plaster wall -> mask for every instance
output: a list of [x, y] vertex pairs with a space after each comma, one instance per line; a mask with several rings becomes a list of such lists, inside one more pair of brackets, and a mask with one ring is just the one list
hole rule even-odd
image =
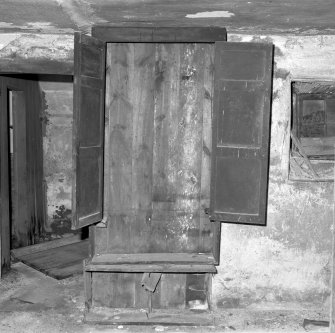
[[303, 79], [328, 80], [335, 80], [335, 36], [308, 36], [304, 37], [290, 36], [257, 36], [228, 34], [228, 42], [272, 42], [275, 46], [271, 136], [267, 226], [263, 227], [242, 225], [222, 224], [220, 266], [213, 282], [213, 300], [217, 307], [231, 308], [248, 306], [285, 308], [303, 306], [329, 310], [333, 216], [333, 182], [293, 182], [288, 180], [288, 172], [290, 137], [291, 105], [291, 81]]
[[[213, 300], [216, 307], [270, 306], [281, 307], [309, 305], [320, 308], [329, 306], [333, 212], [333, 183], [292, 182], [288, 181], [288, 158], [290, 140], [289, 136], [291, 108], [291, 81], [300, 79], [335, 80], [335, 36], [257, 36], [228, 33], [228, 40], [234, 42], [272, 42], [275, 46], [271, 140], [270, 172], [267, 227], [262, 227], [226, 224], [222, 224], [221, 262], [213, 282]], [[47, 230], [52, 231], [52, 223], [60, 221], [59, 214], [69, 217], [71, 206], [71, 153], [72, 85], [68, 83], [58, 83], [54, 86], [46, 83], [40, 83], [43, 92], [44, 106], [42, 111], [44, 156], [44, 173], [47, 196]], [[14, 72], [26, 71], [28, 65], [32, 64], [34, 71], [39, 68], [39, 64], [53, 63], [57, 72], [59, 63], [66, 64], [64, 74], [73, 66], [73, 36], [66, 35], [0, 34], [0, 69], [9, 68]]]
[[43, 141], [43, 160], [44, 180], [46, 197], [47, 219], [45, 222], [45, 230], [56, 236], [64, 235], [66, 233], [71, 232], [71, 202], [72, 180], [72, 128], [73, 106], [73, 86], [71, 82], [63, 82], [39, 81], [42, 94], [42, 107], [41, 114]]

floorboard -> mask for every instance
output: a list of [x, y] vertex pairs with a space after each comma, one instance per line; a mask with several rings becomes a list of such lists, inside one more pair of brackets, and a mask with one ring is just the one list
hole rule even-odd
[[21, 255], [15, 255], [16, 259], [37, 270], [49, 276], [59, 280], [67, 278], [78, 274], [82, 274], [83, 270], [83, 260], [88, 257], [88, 253], [89, 243], [87, 239], [80, 242], [65, 245], [32, 253]]

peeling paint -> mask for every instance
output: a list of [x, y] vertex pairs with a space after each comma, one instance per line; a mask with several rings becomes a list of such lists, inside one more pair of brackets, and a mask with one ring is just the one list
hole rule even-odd
[[200, 12], [193, 14], [188, 14], [184, 17], [189, 18], [217, 18], [221, 17], [228, 18], [235, 16], [235, 14], [231, 12], [227, 11], [208, 11], [206, 12]]

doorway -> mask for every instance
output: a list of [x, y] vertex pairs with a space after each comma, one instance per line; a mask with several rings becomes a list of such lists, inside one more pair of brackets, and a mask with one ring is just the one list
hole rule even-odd
[[[57, 198], [57, 203], [50, 204], [50, 191], [54, 188], [47, 183], [53, 173], [58, 180], [64, 183], [71, 181], [59, 177], [53, 160], [47, 159], [49, 178], [45, 175], [45, 154], [43, 147], [50, 118], [46, 116], [52, 107], [56, 109], [57, 127], [62, 128], [64, 124], [60, 123], [66, 118], [68, 123], [72, 123], [72, 87], [73, 77], [69, 75], [38, 75], [26, 74], [24, 75], [0, 75], [0, 84], [1, 94], [0, 98], [1, 122], [0, 132], [1, 196], [0, 250], [1, 262], [0, 274], [9, 269], [11, 250], [22, 249], [28, 246], [41, 243], [58, 237], [62, 237], [63, 233], [71, 232], [66, 223], [66, 213], [70, 221], [71, 207], [67, 207], [60, 197], [67, 191], [56, 187], [60, 194]], [[55, 147], [59, 155], [55, 157], [55, 162], [63, 157], [69, 163], [64, 167], [70, 175], [71, 153], [71, 141], [67, 148], [58, 146]], [[48, 140], [54, 145], [57, 140], [55, 133], [49, 134]], [[64, 101], [64, 89], [67, 94], [67, 102]], [[50, 106], [52, 99], [56, 106]], [[45, 96], [49, 95], [49, 101]], [[69, 152], [66, 156], [65, 151]]]

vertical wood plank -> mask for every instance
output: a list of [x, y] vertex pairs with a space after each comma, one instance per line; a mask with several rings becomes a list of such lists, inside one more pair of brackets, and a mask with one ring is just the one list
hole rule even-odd
[[132, 44], [134, 51], [132, 62], [133, 62], [131, 77], [131, 96], [133, 107], [133, 143], [132, 166], [133, 173], [132, 192], [133, 195], [132, 200], [134, 210], [151, 210], [152, 196], [152, 169], [153, 155], [154, 97], [153, 92], [154, 86], [155, 44]]
[[187, 215], [182, 214], [178, 214], [175, 224], [179, 228], [184, 238], [179, 240], [184, 242], [184, 251], [195, 252], [199, 250], [200, 198], [201, 172], [202, 142], [203, 102], [204, 98], [204, 70], [205, 48], [202, 44], [182, 44], [180, 81], [181, 81], [180, 90], [181, 94], [179, 110], [179, 127], [178, 140], [181, 144], [178, 148], [178, 171], [177, 175], [178, 191], [175, 209], [178, 212], [187, 212]]
[[111, 132], [109, 139], [110, 145], [110, 166], [111, 174], [109, 187], [111, 199], [109, 209], [111, 215], [123, 214], [118, 217], [111, 217], [111, 220], [115, 221], [121, 218], [126, 229], [122, 229], [114, 223], [110, 223], [109, 234], [109, 244], [114, 247], [116, 237], [128, 241], [122, 247], [131, 245], [129, 251], [148, 251], [148, 234], [147, 229], [151, 219], [151, 213], [152, 161], [154, 106], [153, 89], [155, 46], [151, 44], [121, 44], [108, 44], [108, 51], [107, 64], [108, 72], [107, 76], [109, 93], [113, 98], [107, 107]]
[[[185, 251], [192, 252], [201, 250], [200, 241], [200, 208], [202, 165], [202, 150], [203, 110], [205, 106], [206, 86], [211, 85], [211, 51], [213, 54], [213, 47], [205, 44], [160, 44], [157, 48], [155, 98], [156, 102], [155, 119], [155, 128], [153, 192], [153, 229], [155, 237], [162, 238], [163, 229], [165, 238], [156, 243], [162, 244], [166, 243], [166, 248], [159, 247], [159, 251]], [[205, 231], [206, 238], [211, 232]]]
[[35, 236], [34, 242], [44, 231], [44, 224], [47, 218], [45, 196], [46, 198], [46, 192], [44, 192], [43, 177], [43, 146], [42, 125], [40, 116], [41, 112], [42, 104], [42, 94], [38, 82], [34, 81], [33, 89], [36, 100], [36, 104], [34, 118], [34, 129], [36, 141], [35, 142], [35, 157], [35, 188], [36, 196], [35, 194], [36, 219], [37, 223], [35, 225], [34, 238]]
[[42, 132], [40, 119], [41, 101], [40, 89], [37, 81], [28, 80], [24, 83], [27, 87], [25, 92], [26, 96], [26, 111], [29, 115], [26, 126], [27, 132], [27, 157], [28, 182], [27, 186], [28, 206], [29, 211], [28, 213], [29, 219], [27, 222], [27, 233], [29, 241], [29, 245], [35, 242], [44, 231], [44, 223], [46, 216], [44, 204], [43, 181], [43, 157]]
[[34, 225], [30, 226], [30, 215], [28, 211], [27, 180], [27, 131], [26, 127], [27, 123], [26, 118], [26, 99], [24, 91], [12, 91], [9, 95], [13, 117], [13, 166], [11, 178], [12, 180], [12, 223], [12, 239], [14, 247], [22, 247], [32, 244], [31, 234], [34, 234]]
[[8, 124], [7, 101], [7, 88], [3, 78], [1, 78], [1, 111], [0, 115], [1, 119], [0, 126], [1, 134], [0, 149], [1, 147], [0, 154], [1, 177], [0, 179], [1, 201], [1, 247], [1, 274], [8, 270], [10, 266], [10, 230], [9, 197], [9, 182], [8, 184], [9, 175], [8, 164], [9, 166], [8, 155]]
[[[335, 229], [334, 231], [335, 223], [335, 219], [333, 219], [333, 233], [332, 254], [332, 263], [331, 284], [331, 292], [330, 313], [330, 321], [329, 319], [330, 325], [329, 324], [330, 329], [330, 333], [335, 333]], [[333, 195], [335, 201], [335, 182], [334, 184]], [[335, 178], [335, 174], [334, 172], [334, 176]]]
[[176, 199], [176, 181], [178, 169], [178, 158], [177, 154], [178, 140], [178, 117], [180, 94], [180, 47], [175, 44], [158, 44], [156, 56], [155, 97], [155, 120], [154, 129], [155, 133], [153, 179], [153, 204], [157, 209], [162, 208], [166, 210], [173, 210]]
[[213, 249], [213, 244], [214, 224], [210, 222], [209, 218], [205, 211], [208, 211], [210, 202], [210, 176], [211, 164], [212, 142], [212, 118], [213, 86], [214, 64], [214, 45], [208, 45], [208, 47], [204, 61], [204, 89], [203, 112], [202, 146], [201, 173], [200, 214], [200, 237], [199, 252], [211, 252]]
[[133, 127], [133, 105], [129, 95], [131, 80], [130, 74], [131, 68], [132, 49], [131, 45], [123, 44], [108, 44], [107, 51], [111, 56], [110, 63], [107, 64], [107, 73], [109, 82], [111, 98], [110, 104], [106, 106], [109, 115], [110, 129], [110, 149], [109, 154], [111, 169], [109, 185], [110, 194], [109, 211], [127, 213], [132, 207], [132, 147], [133, 135], [132, 131]]

